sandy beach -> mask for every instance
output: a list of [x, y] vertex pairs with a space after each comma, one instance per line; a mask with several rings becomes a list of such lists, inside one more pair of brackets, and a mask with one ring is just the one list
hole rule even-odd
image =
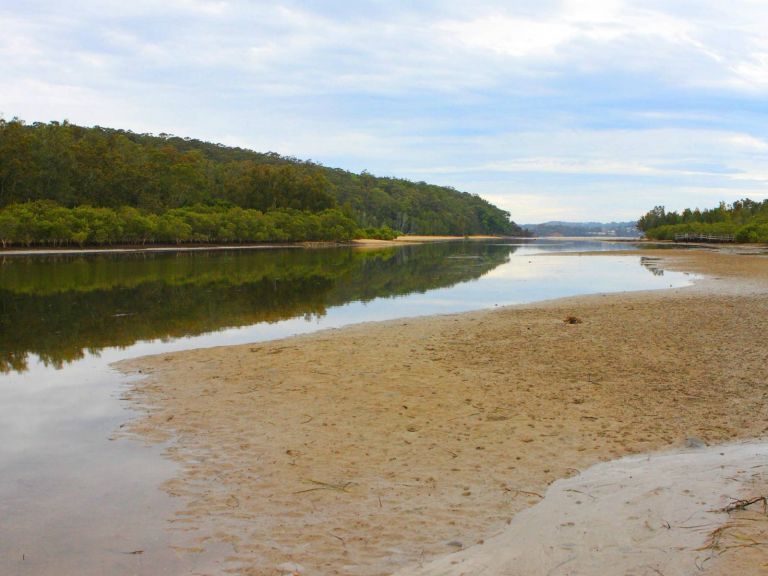
[[[122, 362], [117, 368], [146, 377], [132, 382], [126, 397], [144, 412], [123, 430], [149, 442], [171, 441], [167, 455], [181, 463], [182, 473], [163, 487], [180, 498], [181, 509], [170, 525], [179, 532], [180, 554], [198, 554], [214, 544], [227, 543], [232, 550], [223, 569], [241, 574], [331, 574], [380, 575], [412, 570], [453, 554], [483, 554], [482, 543], [510, 527], [517, 514], [541, 502], [550, 484], [573, 477], [593, 465], [629, 455], [684, 448], [687, 442], [713, 444], [768, 436], [768, 352], [764, 337], [768, 315], [768, 257], [685, 250], [646, 250], [642, 256], [658, 259], [658, 267], [708, 275], [691, 287], [672, 290], [587, 296], [472, 313], [365, 324], [267, 343], [189, 351]], [[763, 573], [766, 567], [765, 547], [749, 546], [714, 554], [705, 568], [712, 574], [727, 574], [723, 562], [745, 562], [738, 573]], [[755, 476], [742, 487], [745, 493], [766, 488]], [[747, 523], [759, 532], [763, 517]]]

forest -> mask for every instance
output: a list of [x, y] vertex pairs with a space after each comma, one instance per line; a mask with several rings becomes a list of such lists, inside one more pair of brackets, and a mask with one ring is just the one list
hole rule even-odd
[[148, 244], [293, 242], [310, 241], [348, 241], [357, 237], [392, 239], [397, 234], [388, 228], [361, 230], [355, 222], [338, 210], [328, 209], [315, 213], [293, 209], [280, 209], [263, 213], [259, 210], [230, 207], [196, 205], [191, 207], [169, 209], [159, 214], [145, 213], [135, 208], [126, 206], [118, 209], [93, 207], [87, 205], [65, 208], [51, 201], [36, 201], [22, 204], [13, 204], [0, 211], [0, 245], [4, 247], [16, 245], [26, 246], [43, 245], [52, 247], [73, 246], [99, 246], [119, 244], [144, 245]]
[[248, 242], [347, 239], [357, 236], [392, 237], [395, 233], [468, 235], [473, 234], [518, 235], [524, 233], [505, 212], [475, 195], [440, 186], [325, 167], [317, 163], [166, 134], [154, 135], [101, 127], [83, 127], [64, 122], [34, 123], [0, 119], [0, 239], [4, 245], [96, 245], [120, 243]]
[[761, 202], [746, 198], [729, 204], [722, 202], [715, 208], [701, 210], [697, 208], [693, 210], [687, 208], [680, 213], [675, 211], [667, 212], [663, 206], [657, 206], [639, 219], [638, 228], [650, 239], [665, 240], [674, 239], [675, 234], [690, 233], [723, 235], [730, 234], [735, 236], [736, 241], [749, 243], [768, 242], [768, 199]]

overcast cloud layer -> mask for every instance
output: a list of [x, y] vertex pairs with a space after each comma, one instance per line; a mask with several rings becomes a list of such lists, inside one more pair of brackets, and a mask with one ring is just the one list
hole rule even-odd
[[30, 122], [67, 119], [75, 123], [181, 135], [312, 159], [327, 165], [448, 185], [479, 194], [509, 211], [515, 221], [634, 219], [658, 203], [673, 209], [710, 206], [748, 196], [758, 200], [768, 197], [768, 3], [763, 0], [594, 0], [365, 2], [318, 1], [86, 0], [67, 2], [5, 0], [0, 7], [0, 115]]

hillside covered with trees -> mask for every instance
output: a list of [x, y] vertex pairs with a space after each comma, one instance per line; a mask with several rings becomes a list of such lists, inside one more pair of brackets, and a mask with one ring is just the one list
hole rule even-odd
[[0, 121], [0, 239], [3, 244], [47, 244], [51, 245], [168, 242], [235, 242], [346, 239], [359, 235], [391, 236], [393, 230], [417, 234], [522, 234], [522, 230], [509, 219], [509, 214], [475, 195], [425, 183], [353, 173], [271, 153], [263, 153], [164, 134], [157, 136], [101, 127], [85, 128], [65, 122], [27, 124], [20, 120]]
[[680, 213], [675, 211], [667, 212], [663, 206], [658, 206], [641, 217], [637, 227], [650, 239], [667, 240], [674, 239], [675, 234], [689, 233], [722, 235], [733, 234], [737, 242], [768, 242], [768, 199], [761, 202], [744, 199], [729, 205], [722, 201], [716, 208], [701, 210], [697, 209], [686, 209]]

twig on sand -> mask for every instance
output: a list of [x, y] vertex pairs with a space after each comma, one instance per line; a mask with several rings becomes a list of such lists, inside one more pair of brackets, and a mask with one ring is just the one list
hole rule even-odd
[[311, 479], [307, 479], [304, 481], [317, 485], [316, 487], [294, 492], [294, 494], [300, 494], [323, 489], [332, 490], [343, 492], [347, 492], [348, 487], [354, 484], [354, 482], [347, 482], [336, 484], [323, 482]]
[[744, 510], [749, 506], [758, 502], [762, 502], [763, 506], [763, 512], [768, 514], [768, 500], [766, 496], [760, 496], [749, 499], [736, 500], [727, 506], [716, 511], [728, 513], [738, 510]]
[[508, 492], [512, 492], [516, 496], [520, 494], [539, 497], [537, 498], [543, 499], [544, 496], [536, 492], [521, 490], [520, 489], [508, 488], [504, 487], [504, 491]]

